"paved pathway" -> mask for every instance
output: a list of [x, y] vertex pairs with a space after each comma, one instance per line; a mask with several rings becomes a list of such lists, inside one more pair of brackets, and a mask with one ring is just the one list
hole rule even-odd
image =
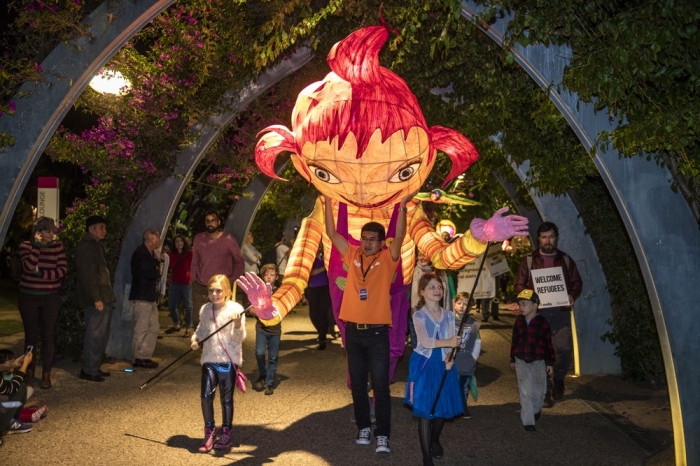
[[[54, 388], [46, 391], [37, 388], [35, 398], [50, 405], [49, 415], [29, 434], [4, 436], [5, 444], [0, 450], [3, 464], [30, 465], [130, 465], [137, 464], [160, 465], [258, 465], [271, 463], [285, 465], [421, 465], [416, 423], [402, 403], [408, 360], [400, 364], [396, 383], [392, 385], [392, 417], [391, 454], [380, 458], [371, 447], [355, 446], [356, 429], [351, 420], [351, 396], [345, 385], [344, 355], [338, 339], [324, 351], [317, 351], [313, 331], [306, 308], [300, 307], [283, 322], [283, 334], [278, 377], [279, 383], [272, 397], [249, 388], [246, 394], [236, 392], [233, 436], [236, 447], [225, 453], [197, 454], [203, 431], [199, 399], [200, 373], [199, 352], [185, 357], [142, 391], [138, 388], [157, 371], [143, 369], [125, 374], [125, 362], [102, 366], [114, 374], [102, 384], [78, 380], [79, 364], [62, 360], [54, 370]], [[643, 465], [651, 452], [593, 409], [594, 405], [580, 400], [586, 388], [571, 380], [564, 399], [553, 408], [545, 411], [535, 433], [526, 432], [519, 421], [516, 381], [508, 366], [509, 336], [513, 318], [507, 315], [500, 323], [485, 324], [482, 333], [484, 351], [478, 368], [479, 402], [472, 404], [472, 419], [446, 423], [442, 440], [446, 456], [435, 465]], [[188, 339], [167, 335], [159, 341], [155, 357], [164, 366], [188, 350]], [[254, 381], [257, 375], [254, 351], [254, 321], [248, 320], [243, 370]], [[0, 339], [0, 347], [12, 346], [21, 351], [21, 334]], [[162, 329], [168, 326], [167, 313], [161, 312]], [[215, 402], [217, 417], [220, 406]]]

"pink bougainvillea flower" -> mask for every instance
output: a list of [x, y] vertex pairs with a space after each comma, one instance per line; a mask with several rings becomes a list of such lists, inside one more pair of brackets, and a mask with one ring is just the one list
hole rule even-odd
[[34, 62], [34, 66], [35, 70], [39, 73], [42, 73], [43, 71], [43, 69], [39, 63]]

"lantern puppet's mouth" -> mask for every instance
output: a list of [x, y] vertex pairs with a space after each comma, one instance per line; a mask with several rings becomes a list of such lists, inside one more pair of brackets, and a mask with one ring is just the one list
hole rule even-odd
[[386, 199], [377, 203], [369, 204], [360, 204], [351, 200], [344, 196], [340, 195], [345, 201], [347, 203], [360, 208], [373, 209], [384, 207], [389, 205], [404, 191], [398, 191], [393, 195]]

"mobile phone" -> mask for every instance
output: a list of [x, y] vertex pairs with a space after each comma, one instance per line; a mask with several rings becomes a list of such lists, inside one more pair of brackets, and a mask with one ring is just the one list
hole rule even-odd
[[28, 347], [27, 345], [26, 353], [31, 353], [33, 351], [33, 347], [34, 346], [30, 345]]
[[126, 368], [125, 367], [124, 372], [131, 373], [135, 371], [131, 368]]

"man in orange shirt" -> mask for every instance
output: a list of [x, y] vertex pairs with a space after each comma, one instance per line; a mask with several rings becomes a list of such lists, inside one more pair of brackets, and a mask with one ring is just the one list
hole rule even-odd
[[397, 267], [406, 230], [406, 204], [414, 195], [410, 195], [401, 200], [396, 228], [396, 236], [386, 249], [384, 226], [376, 222], [369, 222], [361, 228], [361, 246], [352, 246], [346, 238], [336, 231], [331, 201], [327, 196], [325, 200], [326, 233], [343, 258], [348, 271], [339, 318], [346, 322], [346, 336], [345, 343], [356, 424], [358, 428], [356, 444], [368, 446], [371, 442], [371, 427], [369, 399], [367, 395], [368, 371], [372, 376], [372, 387], [374, 392], [377, 427], [375, 431], [377, 453], [390, 453], [388, 441], [390, 433], [391, 404], [389, 387], [390, 353], [389, 327], [392, 321], [390, 302], [390, 286]]

